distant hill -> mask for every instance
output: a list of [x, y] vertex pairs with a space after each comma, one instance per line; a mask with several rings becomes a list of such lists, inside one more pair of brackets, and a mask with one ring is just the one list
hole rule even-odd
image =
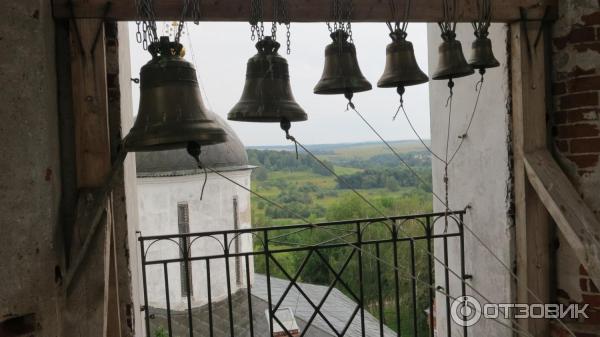
[[[309, 150], [322, 158], [331, 160], [342, 159], [364, 159], [372, 157], [376, 155], [391, 154], [388, 148], [381, 142], [374, 141], [372, 142], [346, 143], [328, 144], [321, 144], [305, 145]], [[424, 150], [424, 148], [418, 140], [402, 140], [398, 141], [390, 141], [389, 144], [399, 153], [411, 152]], [[263, 146], [248, 146], [247, 149], [258, 150], [285, 151], [295, 151], [294, 145], [265, 145]], [[425, 140], [426, 144], [430, 144], [430, 140]]]

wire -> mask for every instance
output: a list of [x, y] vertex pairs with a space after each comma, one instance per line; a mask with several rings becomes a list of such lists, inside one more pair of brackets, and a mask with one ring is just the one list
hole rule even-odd
[[418, 180], [431, 190], [432, 195], [441, 202], [444, 203], [444, 202], [433, 190], [429, 183], [426, 182], [396, 151], [381, 135], [363, 116], [359, 111], [352, 107], [352, 109], [363, 121], [378, 137], [388, 148], [407, 168]]
[[[285, 211], [317, 229], [328, 232], [330, 231], [325, 228], [317, 226], [301, 215], [276, 202], [269, 199], [226, 176], [211, 167], [206, 167], [209, 171], [218, 175], [224, 179], [245, 190], [253, 195], [278, 208]], [[371, 252], [364, 250], [355, 244], [339, 238], [342, 242], [366, 255], [367, 255], [399, 272], [403, 272], [399, 267], [395, 266], [371, 253]], [[471, 289], [482, 298], [490, 303], [492, 302], [477, 290], [467, 283], [451, 269], [430, 252], [425, 252], [434, 259], [455, 276], [457, 276], [460, 281]], [[404, 270], [410, 278], [425, 285], [427, 287], [453, 300], [457, 299], [445, 291], [442, 291], [440, 288], [423, 281], [409, 273], [407, 269]], [[531, 334], [526, 331], [515, 328], [505, 323], [497, 318], [494, 318], [494, 321], [510, 329], [517, 334], [533, 337]], [[409, 234], [403, 231], [407, 236], [408, 239], [412, 239]], [[299, 143], [299, 146], [306, 150], [303, 145]], [[515, 325], [520, 326], [517, 322], [513, 322]], [[306, 152], [315, 158], [309, 151]], [[389, 219], [386, 215], [384, 218]], [[501, 309], [500, 312], [504, 313]], [[415, 247], [419, 247], [417, 244]]]
[[[449, 91], [449, 96], [446, 104], [448, 107], [448, 111], [447, 134], [445, 151], [444, 172], [443, 180], [445, 188], [445, 205], [446, 213], [448, 213], [450, 209], [449, 204], [449, 184], [448, 169], [449, 165], [448, 161], [449, 149], [449, 142], [450, 138], [452, 109], [453, 103], [453, 98], [454, 94], [453, 91], [454, 83], [451, 78], [448, 83]], [[447, 217], [445, 217], [445, 232], [447, 231], [448, 225]]]
[[200, 200], [203, 200], [204, 191], [208, 180], [208, 174], [206, 168], [203, 167], [204, 175], [204, 181], [202, 185], [201, 191]]
[[[381, 136], [380, 133], [375, 130], [358, 111], [352, 103], [350, 106], [357, 114], [400, 160], [404, 164], [413, 172], [413, 170]], [[450, 95], [447, 103], [449, 107], [448, 132], [447, 137], [446, 156], [448, 156], [448, 148], [450, 128], [450, 120], [452, 111], [453, 91], [453, 82], [449, 82], [450, 91]], [[308, 153], [317, 161], [334, 175], [340, 181], [344, 182], [344, 180], [339, 176], [334, 171], [330, 169], [304, 146], [298, 142], [293, 137], [289, 136], [293, 142], [298, 145]], [[432, 192], [433, 195], [446, 206], [446, 213], [449, 214], [448, 187], [447, 164], [445, 170], [444, 181], [446, 185], [446, 202], [444, 203], [436, 194]], [[347, 187], [349, 188], [369, 205], [385, 217], [385, 215], [380, 211], [362, 195], [348, 184], [346, 182]], [[457, 277], [461, 279], [455, 272], [450, 269], [442, 262], [437, 259], [435, 260], [443, 265], [452, 273]], [[485, 248], [491, 252], [491, 250], [488, 246], [484, 244], [482, 240], [478, 240]], [[474, 233], [466, 224], [462, 224], [469, 232]], [[504, 267], [512, 274], [514, 274], [505, 264], [501, 262]], [[445, 217], [446, 225], [445, 232], [447, 229], [448, 224], [447, 221], [447, 217]], [[465, 283], [470, 288], [478, 292], [476, 289]], [[478, 294], [487, 300], [487, 299], [479, 293]], [[494, 254], [495, 258], [501, 260]], [[532, 289], [527, 288], [530, 293]], [[415, 175], [420, 178], [416, 173], [415, 171]]]
[[[287, 134], [287, 138], [296, 143], [316, 161], [334, 175], [334, 176], [368, 205], [394, 225], [394, 221], [387, 216], [378, 208], [359, 192], [355, 189], [344, 179], [340, 176], [336, 174], [334, 170], [330, 168], [311, 152], [301, 143], [296, 140], [293, 136]], [[468, 287], [485, 300], [491, 303], [491, 301], [478, 290], [468, 283], [458, 274], [431, 252], [420, 249], [423, 251], [437, 262], [442, 265], [443, 268], [455, 276], [463, 284]], [[399, 228], [407, 237], [410, 241], [414, 243], [414, 239], [410, 235], [400, 228]], [[445, 217], [447, 223], [448, 208]], [[520, 326], [515, 320], [513, 324]], [[381, 262], [388, 263], [379, 259], [377, 259]], [[504, 313], [501, 309], [500, 312]]]
[[446, 163], [446, 161], [440, 157], [431, 150], [429, 146], [426, 145], [422, 138], [418, 133], [414, 127], [410, 119], [409, 118], [407, 113], [403, 105], [400, 105], [398, 109], [399, 110], [403, 111], [403, 113], [410, 127], [421, 143], [427, 150], [430, 154], [443, 163]]
[[[469, 122], [459, 145], [448, 161], [448, 165], [450, 164], [458, 152], [459, 152], [471, 126], [477, 110], [478, 104], [483, 87], [484, 80], [483, 77], [476, 83], [476, 91], [478, 92], [476, 100]], [[500, 257], [496, 254], [493, 251], [470, 227], [463, 223], [463, 227], [467, 229], [486, 250], [505, 268], [515, 280], [520, 281], [520, 279], [512, 269], [504, 263]], [[553, 318], [564, 328], [569, 332], [572, 337], [575, 337], [574, 333], [568, 328], [562, 320], [558, 318]], [[527, 285], [527, 292], [533, 296], [538, 301], [543, 302]], [[447, 103], [450, 109], [448, 123], [450, 123], [450, 117], [452, 105], [452, 96], [450, 96]], [[446, 165], [445, 170], [444, 180], [447, 181], [447, 167]], [[421, 138], [413, 127], [413, 131], [421, 140]], [[412, 126], [405, 111], [404, 112], [408, 122]], [[449, 137], [447, 140], [447, 146], [449, 142]], [[445, 161], [440, 159], [443, 163]], [[362, 118], [362, 115], [358, 115]], [[446, 187], [446, 193], [448, 188]], [[447, 206], [448, 202], [445, 203]], [[448, 211], [447, 207], [446, 211]]]
[[[481, 78], [476, 84], [477, 96], [473, 110], [466, 129], [457, 148], [447, 163], [450, 164], [456, 155], [460, 150], [469, 131], [476, 113], [478, 104], [482, 90], [484, 82], [483, 74]], [[511, 276], [514, 280], [521, 281], [520, 279], [512, 269], [504, 263], [500, 257], [496, 254], [493, 251], [488, 245], [484, 243], [482, 239], [468, 226], [464, 225], [467, 230], [499, 263], [509, 272]], [[554, 318], [561, 326], [569, 332], [572, 337], [575, 337], [575, 335], [570, 328], [568, 328], [564, 322], [559, 318]], [[537, 301], [542, 302], [542, 300], [532, 291], [530, 287], [526, 285], [527, 292], [534, 297]]]
[[448, 161], [448, 165], [452, 162], [456, 155], [460, 150], [463, 144], [465, 139], [467, 138], [468, 134], [476, 113], [480, 97], [483, 86], [484, 80], [482, 74], [480, 81], [477, 82], [476, 87], [477, 94], [475, 104], [468, 123], [467, 127], [465, 131], [461, 136], [461, 140], [459, 144], [449, 160]]
[[[188, 43], [190, 48], [190, 52], [192, 60], [193, 65], [195, 70], [198, 71], [198, 67], [195, 55], [195, 53], [192, 41], [191, 36], [187, 23], [185, 24], [186, 34], [188, 39]], [[207, 90], [203, 82], [202, 77], [203, 76], [197, 76], [198, 81], [201, 92], [203, 94], [204, 98], [205, 101], [210, 111], [214, 111], [208, 95]]]

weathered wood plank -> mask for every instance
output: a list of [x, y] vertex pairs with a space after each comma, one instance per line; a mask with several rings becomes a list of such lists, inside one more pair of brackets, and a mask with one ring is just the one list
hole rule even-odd
[[[117, 256], [115, 228], [115, 214], [111, 212], [109, 219], [108, 229], [109, 235], [107, 251], [105, 255], [106, 263], [105, 268], [105, 279], [104, 302], [105, 313], [104, 314], [104, 322], [105, 336], [112, 337], [122, 337], [121, 322], [120, 301], [119, 286], [118, 282], [119, 278], [119, 274], [117, 262]], [[114, 209], [114, 205], [112, 205], [108, 208]]]
[[101, 19], [81, 19], [71, 24], [71, 64], [73, 107], [75, 126], [75, 149], [77, 176], [77, 184], [79, 188], [96, 188], [102, 186], [111, 167], [110, 156], [110, 142], [109, 138], [105, 52], [103, 27]]
[[[250, 0], [238, 0], [216, 1], [200, 0], [202, 21], [248, 21], [250, 14]], [[547, 4], [554, 4], [557, 0], [492, 0], [493, 22], [511, 22], [520, 19], [519, 7], [529, 8], [528, 17], [533, 20], [542, 18]], [[293, 22], [322, 22], [330, 20], [330, 10], [331, 2], [327, 0], [293, 0], [288, 2], [290, 16]], [[100, 18], [104, 16], [106, 0], [72, 0], [73, 5], [72, 12], [69, 6], [69, 0], [54, 0], [54, 16], [63, 18], [71, 17], [73, 12], [76, 18]], [[353, 0], [353, 21], [362, 22], [384, 22], [392, 19], [388, 0]], [[443, 20], [442, 2], [438, 0], [413, 1], [409, 20], [419, 22], [437, 22]], [[134, 20], [138, 17], [135, 8], [135, 0], [113, 0], [107, 14], [109, 18], [120, 20]], [[157, 20], [179, 20], [183, 2], [179, 0], [161, 0], [155, 2], [155, 11]], [[457, 18], [459, 22], [469, 22], [478, 18], [477, 0], [457, 0]], [[264, 1], [264, 21], [270, 21], [272, 17], [272, 1]], [[404, 8], [406, 0], [396, 0], [398, 8]]]
[[[104, 24], [101, 19], [77, 19], [70, 22], [70, 35], [71, 83], [74, 120], [75, 150], [77, 185], [80, 192], [80, 208], [74, 230], [74, 241], [71, 255], [75, 257], [67, 272], [65, 286], [68, 297], [64, 337], [77, 336], [103, 337], [107, 336], [110, 316], [107, 316], [110, 299], [107, 282], [109, 276], [112, 221], [112, 213], [105, 186], [111, 171], [111, 153], [109, 133]], [[76, 277], [77, 283], [72, 282]]]
[[549, 152], [545, 150], [539, 150], [525, 155], [525, 164], [528, 176], [532, 185], [581, 263], [585, 266], [591, 278], [595, 284], [600, 284], [600, 223], [592, 211], [586, 204]]
[[[524, 156], [526, 152], [546, 148], [546, 75], [545, 70], [546, 60], [544, 55], [545, 41], [541, 39], [536, 48], [533, 44], [540, 28], [540, 23], [529, 23], [527, 27], [522, 23], [511, 24], [511, 70], [513, 130], [514, 172], [516, 266], [518, 278], [516, 299], [518, 303], [550, 303], [550, 218], [544, 206], [527, 178]], [[518, 321], [534, 337], [549, 337], [549, 320], [529, 319]]]

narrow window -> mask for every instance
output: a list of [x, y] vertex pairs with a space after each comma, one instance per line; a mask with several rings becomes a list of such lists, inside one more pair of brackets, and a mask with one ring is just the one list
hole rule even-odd
[[[181, 290], [182, 296], [193, 295], [191, 261], [187, 260], [187, 271], [185, 262], [180, 262], [180, 270]], [[189, 208], [187, 203], [179, 203], [177, 207], [178, 213], [178, 228], [179, 234], [185, 234], [189, 233]], [[181, 258], [189, 259], [191, 255], [189, 250], [190, 246], [190, 240], [188, 236], [184, 238], [180, 238], [179, 243], [181, 247], [179, 254]], [[187, 256], [184, 256], [184, 251], [187, 251]], [[188, 292], [188, 284], [189, 286], [189, 295]]]
[[[240, 256], [235, 256], [236, 284], [240, 287], [242, 284], [242, 267], [241, 260]], [[238, 198], [236, 195], [233, 199], [233, 218], [234, 230], [237, 231], [241, 228], [239, 226], [238, 203]], [[241, 252], [241, 241], [240, 237], [236, 232], [235, 243], [235, 253]]]

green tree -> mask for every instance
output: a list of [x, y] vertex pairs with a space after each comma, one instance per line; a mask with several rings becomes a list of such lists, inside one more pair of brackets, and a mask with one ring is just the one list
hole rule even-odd
[[395, 178], [391, 176], [388, 176], [385, 180], [385, 186], [388, 190], [392, 192], [396, 192], [399, 191], [401, 186]]
[[268, 172], [266, 168], [262, 167], [259, 167], [255, 169], [253, 173], [254, 178], [259, 181], [266, 181], [268, 178]]

